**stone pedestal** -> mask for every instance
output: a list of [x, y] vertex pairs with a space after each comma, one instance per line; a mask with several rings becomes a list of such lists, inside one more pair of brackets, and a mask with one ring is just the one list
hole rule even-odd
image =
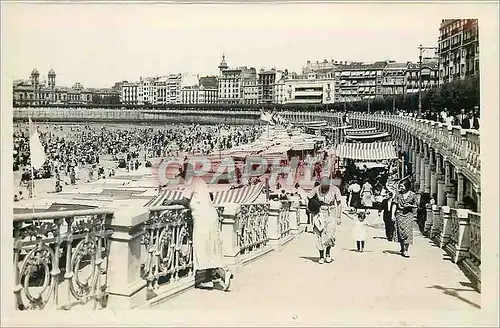
[[268, 220], [267, 232], [269, 243], [275, 250], [280, 250], [280, 238], [281, 236], [279, 226], [279, 213], [282, 205], [280, 201], [271, 200], [270, 203], [270, 207], [269, 211]]
[[107, 308], [121, 310], [131, 309], [143, 305], [147, 299], [147, 282], [140, 275], [141, 270], [142, 250], [141, 240], [143, 233], [140, 225], [149, 219], [149, 211], [144, 208], [131, 207], [122, 208], [115, 211], [114, 218], [111, 227], [114, 231], [110, 238], [109, 259], [107, 274], [109, 296], [108, 297]]
[[224, 208], [222, 216], [222, 227], [221, 236], [223, 244], [224, 256], [227, 265], [232, 271], [236, 272], [241, 269], [240, 250], [238, 243], [238, 214], [241, 208], [239, 204], [227, 204]]
[[298, 222], [298, 203], [294, 202], [292, 202], [290, 208], [289, 214], [290, 232], [292, 234], [297, 234], [299, 225]]
[[459, 226], [458, 241], [456, 246], [456, 250], [454, 260], [455, 264], [468, 256], [469, 246], [469, 230], [468, 232], [470, 222], [468, 215], [469, 211], [464, 209], [457, 209], [457, 217], [459, 222]]

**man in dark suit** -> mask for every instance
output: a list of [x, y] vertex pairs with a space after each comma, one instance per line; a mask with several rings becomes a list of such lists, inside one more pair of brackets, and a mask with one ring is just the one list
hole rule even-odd
[[383, 199], [379, 208], [379, 211], [383, 211], [383, 220], [385, 224], [385, 226], [386, 236], [388, 241], [392, 241], [395, 228], [394, 223], [392, 219], [392, 207], [394, 203], [393, 202], [393, 194], [392, 192], [388, 192], [385, 198]]
[[464, 129], [479, 129], [479, 122], [478, 118], [474, 116], [472, 112], [469, 112], [467, 116], [467, 117], [464, 118], [461, 123], [461, 127]]

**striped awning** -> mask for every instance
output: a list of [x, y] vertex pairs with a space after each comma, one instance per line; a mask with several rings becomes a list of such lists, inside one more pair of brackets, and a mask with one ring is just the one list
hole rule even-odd
[[378, 139], [387, 137], [390, 135], [386, 132], [381, 132], [374, 134], [368, 134], [350, 135], [346, 135], [345, 138], [351, 140], [359, 140]]
[[[229, 203], [254, 203], [261, 193], [264, 186], [264, 183], [259, 183], [255, 185], [246, 186], [239, 188], [227, 190], [213, 192], [214, 198], [214, 205], [221, 205]], [[162, 206], [163, 202], [169, 200], [179, 200], [182, 196], [183, 190], [165, 190], [146, 203], [145, 207]]]
[[388, 142], [360, 143], [347, 143], [339, 144], [337, 148], [337, 156], [341, 158], [346, 158], [358, 160], [371, 160], [398, 159], [395, 147], [394, 141], [390, 141]]

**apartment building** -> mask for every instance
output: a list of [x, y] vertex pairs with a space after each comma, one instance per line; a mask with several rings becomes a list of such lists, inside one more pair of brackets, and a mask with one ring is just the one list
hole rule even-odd
[[219, 66], [218, 97], [218, 102], [226, 104], [254, 104], [258, 103], [258, 83], [256, 70], [252, 66], [251, 68], [245, 67], [229, 68], [225, 59], [225, 55], [224, 54], [222, 60]]
[[439, 80], [440, 84], [449, 82], [459, 79], [465, 79], [465, 77], [474, 75], [479, 73], [479, 46], [478, 23], [478, 19], [443, 19], [439, 29], [438, 47], [439, 65]]
[[406, 76], [406, 93], [415, 93], [419, 91], [419, 72], [421, 72], [422, 78], [421, 90], [425, 91], [439, 86], [439, 64], [437, 60], [431, 60], [424, 60], [420, 69], [420, 63], [413, 63], [409, 62], [407, 65]]
[[408, 63], [402, 63], [390, 62], [383, 68], [382, 73], [383, 78], [382, 85], [382, 96], [391, 96], [406, 93], [407, 77], [407, 71]]
[[387, 64], [387, 62], [382, 62], [368, 63], [355, 62], [345, 63], [345, 62], [337, 66], [334, 73], [335, 79], [335, 102], [346, 102], [359, 101], [365, 99], [372, 99], [383, 96], [383, 71]]
[[[288, 75], [284, 75], [276, 84], [277, 103], [294, 104], [326, 104], [334, 102], [334, 82], [333, 73], [327, 73], [323, 74], [313, 72], [306, 74], [300, 74], [292, 73]], [[282, 90], [278, 89], [283, 86]]]
[[183, 86], [181, 90], [181, 104], [216, 104], [218, 101], [218, 82], [216, 76], [208, 76], [199, 78], [197, 84], [191, 85]]

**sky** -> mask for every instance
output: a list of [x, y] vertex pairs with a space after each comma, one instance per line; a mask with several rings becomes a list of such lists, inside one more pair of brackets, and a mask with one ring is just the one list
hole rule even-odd
[[141, 77], [183, 73], [206, 75], [217, 74], [223, 52], [229, 67], [245, 66], [258, 68], [275, 68], [299, 72], [307, 61], [337, 60], [362, 61], [394, 60], [399, 62], [418, 61], [418, 45], [436, 46], [441, 18], [450, 18], [450, 8], [418, 4], [231, 4], [209, 4], [201, 5], [116, 3], [112, 4], [28, 4], [2, 3], [2, 47], [7, 52], [10, 65], [3, 69], [8, 79], [27, 78], [36, 66], [44, 80], [51, 67], [57, 73], [57, 85], [71, 86], [77, 81], [88, 87], [109, 87], [121, 80], [136, 81]]

